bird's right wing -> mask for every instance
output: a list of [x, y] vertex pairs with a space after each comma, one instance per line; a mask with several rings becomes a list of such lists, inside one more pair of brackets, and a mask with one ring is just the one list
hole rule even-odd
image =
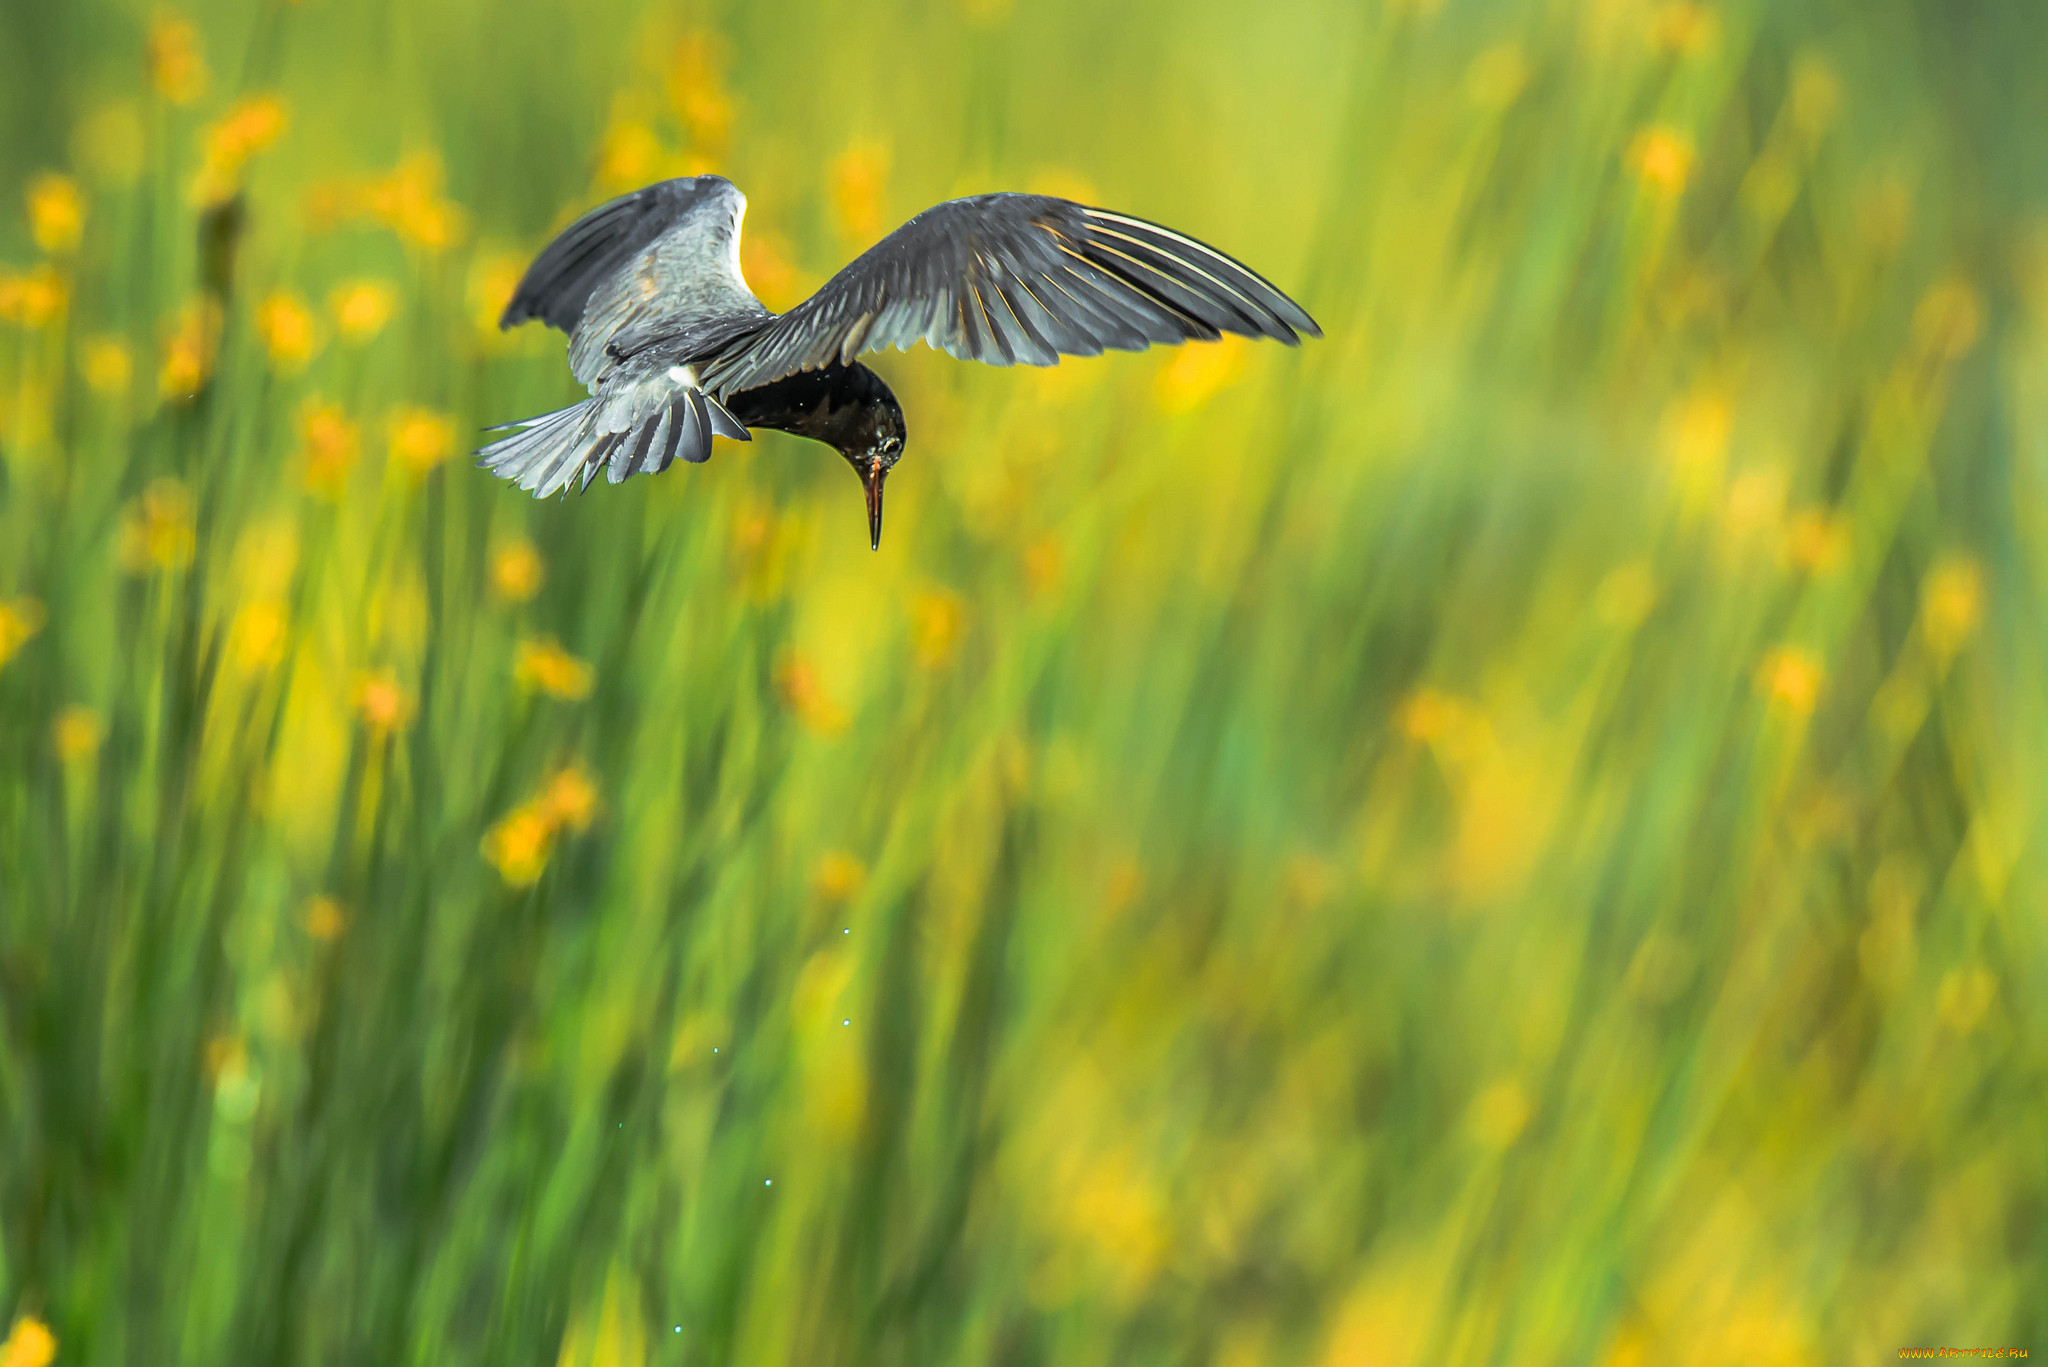
[[571, 334], [569, 360], [578, 379], [593, 385], [621, 354], [631, 354], [657, 339], [709, 330], [728, 334], [735, 320], [764, 321], [768, 313], [746, 286], [737, 256], [746, 199], [730, 182], [714, 175], [662, 181], [593, 209], [561, 232], [532, 263], [500, 318], [501, 329], [536, 317]]
[[1322, 332], [1303, 309], [1247, 267], [1202, 242], [1144, 220], [1047, 196], [1003, 193], [952, 200], [921, 213], [847, 266], [811, 298], [723, 352], [705, 369], [704, 385], [721, 397], [834, 363], [848, 364], [861, 352], [925, 342], [958, 358], [997, 364], [1055, 365], [1060, 355], [1098, 355], [1106, 349], [1139, 350], [1152, 344], [1215, 339], [1224, 332], [1294, 343]]

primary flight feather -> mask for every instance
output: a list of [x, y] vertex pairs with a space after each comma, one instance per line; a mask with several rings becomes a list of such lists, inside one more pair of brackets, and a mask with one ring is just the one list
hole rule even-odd
[[1062, 355], [1083, 356], [1238, 334], [1295, 344], [1322, 331], [1301, 307], [1251, 269], [1200, 241], [1145, 220], [1048, 196], [1002, 193], [951, 200], [919, 214], [848, 265], [805, 302], [777, 316], [748, 290], [738, 260], [745, 196], [721, 176], [662, 181], [593, 209], [558, 235], [531, 264], [499, 321], [504, 329], [535, 318], [568, 332], [570, 368], [593, 397], [568, 408], [507, 426], [516, 430], [479, 451], [480, 464], [541, 497], [592, 481], [601, 469], [610, 482], [708, 458], [714, 434], [744, 441], [757, 426], [786, 431], [831, 445], [854, 467], [866, 492], [872, 546], [879, 546], [884, 481], [904, 450], [902, 409], [880, 377], [854, 359], [863, 352], [924, 342], [959, 358], [997, 365], [1053, 365]]

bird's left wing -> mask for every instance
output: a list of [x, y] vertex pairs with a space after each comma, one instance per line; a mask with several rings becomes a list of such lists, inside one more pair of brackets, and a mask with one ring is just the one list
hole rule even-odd
[[568, 358], [578, 379], [593, 385], [618, 360], [662, 338], [707, 331], [729, 335], [769, 316], [745, 284], [737, 258], [746, 198], [723, 177], [700, 176], [660, 182], [593, 209], [561, 232], [531, 264], [500, 319], [502, 329], [535, 317], [572, 334]]
[[808, 300], [720, 354], [704, 371], [704, 385], [721, 397], [890, 346], [906, 349], [919, 340], [959, 358], [995, 364], [1053, 365], [1061, 355], [1097, 355], [1107, 349], [1137, 350], [1153, 344], [1215, 339], [1224, 332], [1296, 343], [1301, 335], [1321, 337], [1320, 329], [1302, 308], [1243, 264], [1190, 237], [1141, 219], [1046, 196], [1004, 193], [953, 200], [923, 212], [855, 260]]

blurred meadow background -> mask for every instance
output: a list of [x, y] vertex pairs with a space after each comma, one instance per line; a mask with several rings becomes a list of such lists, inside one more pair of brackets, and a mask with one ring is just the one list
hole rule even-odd
[[[10, 3], [0, 54], [0, 1321], [6, 1367], [84, 1364], [1605, 1364], [1849, 1364], [1931, 1344], [2048, 1348], [2048, 786], [2048, 89], [2036, 72], [2048, 16], [2028, 0], [1377, 0], [551, 4]], [[467, 464], [479, 428], [573, 399], [558, 334], [492, 326], [521, 268], [555, 227], [614, 192], [708, 169], [749, 194], [745, 269], [768, 304], [785, 308], [908, 214], [957, 192], [1044, 189], [1164, 221], [1238, 254], [1307, 304], [1329, 336], [1300, 350], [1227, 344], [1002, 373], [923, 353], [880, 357], [911, 424], [880, 555], [868, 552], [858, 485], [829, 450], [772, 434], [664, 475], [541, 505]]]

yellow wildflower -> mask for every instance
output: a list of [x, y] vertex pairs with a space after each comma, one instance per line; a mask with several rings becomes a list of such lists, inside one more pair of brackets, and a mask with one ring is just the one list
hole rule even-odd
[[282, 607], [272, 602], [262, 601], [246, 605], [237, 612], [229, 632], [229, 657], [234, 667], [246, 674], [259, 674], [272, 668], [284, 659], [289, 625]]
[[37, 1317], [24, 1315], [15, 1320], [6, 1339], [0, 1343], [0, 1367], [49, 1367], [56, 1355], [56, 1339], [48, 1327]]
[[307, 934], [317, 941], [328, 942], [338, 939], [345, 929], [347, 922], [347, 912], [335, 898], [319, 894], [308, 901], [302, 916], [302, 921]]
[[741, 249], [743, 273], [750, 287], [769, 308], [791, 308], [812, 292], [811, 284], [789, 261], [785, 245], [780, 238], [770, 232], [749, 232], [743, 239]]
[[26, 642], [40, 631], [46, 619], [45, 611], [39, 600], [25, 596], [11, 600], [0, 599], [0, 667], [4, 667]]
[[614, 119], [605, 132], [598, 156], [597, 177], [599, 184], [607, 189], [621, 190], [640, 185], [657, 176], [667, 154], [657, 134], [644, 123], [633, 119]]
[[98, 713], [92, 708], [81, 705], [71, 705], [62, 709], [55, 719], [52, 728], [53, 749], [61, 761], [68, 763], [90, 757], [98, 751], [104, 736], [104, 724]]
[[398, 411], [391, 420], [389, 448], [391, 458], [413, 474], [424, 474], [453, 454], [456, 446], [456, 425], [451, 417], [418, 407], [408, 407]]
[[1718, 34], [1718, 20], [1713, 10], [1704, 5], [1692, 3], [1665, 4], [1656, 14], [1652, 26], [1652, 41], [1656, 47], [1680, 56], [1695, 56], [1710, 50]]
[[474, 321], [480, 335], [494, 343], [504, 336], [499, 330], [498, 321], [523, 275], [526, 263], [524, 258], [503, 252], [480, 253], [470, 268], [467, 287]]
[[1689, 179], [1694, 155], [1691, 143], [1680, 133], [1667, 127], [1658, 126], [1643, 130], [1632, 142], [1628, 154], [1628, 162], [1647, 186], [1666, 196], [1675, 197], [1684, 190]]
[[514, 666], [514, 678], [521, 687], [567, 701], [577, 701], [588, 697], [594, 688], [594, 672], [589, 664], [568, 653], [551, 637], [525, 639], [519, 644]]
[[193, 199], [200, 204], [216, 203], [232, 196], [237, 190], [248, 161], [281, 138], [289, 118], [283, 101], [274, 94], [263, 94], [242, 99], [206, 131], [204, 159], [193, 186]]
[[344, 338], [353, 342], [366, 341], [381, 331], [393, 315], [396, 305], [396, 293], [388, 283], [376, 280], [358, 280], [346, 284], [335, 291], [329, 301], [339, 331]]
[[339, 497], [359, 449], [358, 430], [338, 405], [315, 397], [308, 400], [300, 411], [299, 422], [303, 452], [303, 478], [309, 490], [327, 497]]
[[124, 517], [119, 554], [120, 565], [130, 573], [141, 574], [156, 570], [176, 570], [190, 563], [196, 550], [195, 512], [192, 496], [182, 483], [166, 477], [150, 484]]
[[1525, 1090], [1518, 1081], [1510, 1078], [1493, 1082], [1475, 1098], [1471, 1115], [1473, 1132], [1482, 1144], [1491, 1149], [1504, 1150], [1512, 1146], [1525, 1130], [1532, 1115], [1532, 1105]]
[[1977, 561], [1964, 557], [1953, 557], [1940, 562], [1928, 575], [1923, 585], [1921, 605], [1923, 628], [1929, 648], [1937, 655], [1945, 658], [1958, 652], [1978, 628], [1983, 616], [1985, 593], [1983, 572]]
[[545, 565], [540, 555], [531, 543], [522, 539], [501, 545], [492, 554], [490, 564], [490, 580], [494, 595], [503, 602], [520, 603], [530, 601], [538, 592], [545, 578]]
[[925, 668], [938, 668], [951, 658], [964, 628], [964, 604], [957, 594], [941, 591], [919, 593], [910, 601], [911, 632], [918, 663]]
[[318, 346], [316, 321], [312, 312], [300, 296], [288, 290], [274, 291], [259, 307], [255, 321], [273, 367], [281, 373], [290, 374], [302, 370], [311, 359]]
[[670, 66], [669, 91], [672, 105], [693, 146], [709, 153], [722, 149], [733, 119], [733, 107], [722, 86], [723, 55], [715, 35], [700, 33], [687, 36], [676, 45]]
[[1824, 678], [1823, 665], [1811, 652], [1794, 647], [1782, 647], [1768, 653], [1757, 672], [1757, 687], [1775, 708], [1797, 717], [1809, 716], [1815, 708]]
[[130, 350], [122, 339], [110, 336], [99, 336], [87, 340], [81, 348], [80, 369], [87, 385], [101, 395], [112, 397], [125, 396], [131, 383], [133, 366]]
[[820, 858], [813, 879], [816, 890], [821, 897], [831, 901], [844, 901], [858, 894], [865, 882], [868, 871], [862, 862], [845, 851], [833, 850], [826, 853]]
[[85, 201], [76, 181], [68, 176], [56, 173], [42, 173], [30, 182], [26, 196], [32, 235], [40, 250], [54, 254], [72, 251], [80, 244], [86, 213]]
[[438, 157], [431, 153], [420, 153], [405, 158], [391, 174], [372, 184], [368, 202], [373, 212], [403, 240], [433, 251], [450, 245], [462, 232], [461, 210], [441, 194], [443, 171]]
[[159, 374], [159, 392], [163, 398], [173, 401], [187, 400], [196, 396], [211, 376], [220, 337], [221, 325], [219, 306], [212, 298], [203, 296], [189, 302], [172, 325], [165, 342], [163, 359]]
[[1185, 346], [1175, 350], [1158, 373], [1155, 385], [1155, 397], [1162, 411], [1172, 414], [1186, 413], [1200, 407], [1233, 382], [1244, 369], [1248, 347], [1243, 338], [1227, 335], [1213, 343]]
[[784, 703], [808, 729], [827, 737], [835, 736], [844, 731], [850, 720], [845, 711], [830, 696], [816, 668], [801, 656], [788, 659], [776, 671], [775, 682], [777, 690]]
[[26, 274], [0, 273], [0, 319], [17, 322], [31, 329], [42, 327], [61, 311], [69, 295], [65, 281], [49, 263], [45, 262]]
[[597, 789], [581, 769], [573, 765], [556, 773], [549, 781], [535, 806], [557, 827], [580, 832], [588, 829], [595, 817], [599, 800]]
[[850, 239], [865, 243], [878, 236], [883, 226], [883, 198], [890, 162], [889, 150], [874, 142], [859, 142], [850, 147], [835, 159], [830, 169], [831, 199], [836, 221], [842, 233]]
[[518, 808], [490, 829], [483, 841], [483, 854], [509, 886], [526, 887], [537, 881], [551, 854], [556, 828], [545, 813], [532, 806]]
[[1850, 528], [1846, 519], [1826, 508], [1813, 508], [1800, 511], [1791, 518], [1787, 528], [1785, 544], [1786, 557], [1797, 568], [1816, 574], [1827, 574], [1840, 566], [1847, 554], [1850, 542]]
[[394, 671], [387, 669], [358, 675], [352, 699], [355, 709], [374, 737], [382, 737], [402, 729], [411, 721], [414, 709], [412, 700], [402, 688]]
[[1057, 588], [1062, 577], [1064, 557], [1059, 542], [1048, 536], [1035, 542], [1025, 550], [1023, 559], [1027, 588], [1034, 597], [1043, 596]]
[[158, 14], [152, 24], [148, 40], [148, 60], [153, 84], [160, 95], [175, 105], [189, 104], [204, 94], [210, 75], [201, 51], [197, 32], [184, 17], [166, 11]]

